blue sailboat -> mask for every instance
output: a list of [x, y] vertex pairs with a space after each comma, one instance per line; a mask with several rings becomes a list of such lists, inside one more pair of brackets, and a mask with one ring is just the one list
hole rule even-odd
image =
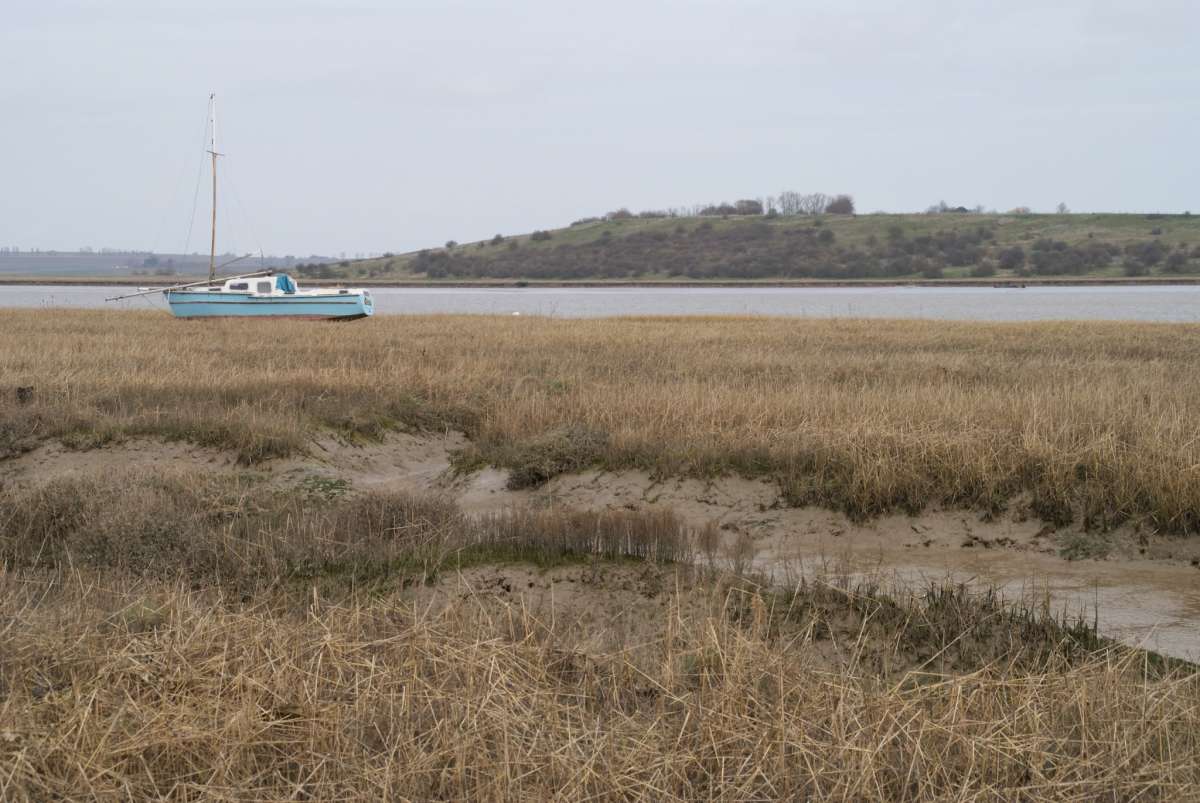
[[162, 288], [144, 289], [137, 293], [106, 299], [111, 301], [162, 292], [172, 313], [181, 318], [265, 317], [306, 318], [333, 320], [353, 320], [370, 316], [375, 312], [370, 291], [365, 289], [322, 288], [301, 290], [291, 275], [269, 270], [216, 279], [217, 167], [216, 120], [215, 93], [210, 98], [210, 146], [207, 152], [212, 158], [212, 223], [209, 280]]
[[163, 288], [145, 288], [136, 293], [106, 299], [112, 301], [159, 293], [164, 295], [171, 311], [176, 317], [190, 318], [261, 317], [301, 318], [332, 320], [354, 320], [374, 315], [372, 293], [366, 289], [327, 288], [302, 290], [289, 274], [268, 270], [223, 279], [218, 282], [205, 281]]
[[369, 290], [336, 288], [301, 290], [291, 275], [264, 273], [230, 278], [218, 286], [169, 288], [163, 291], [172, 313], [177, 317], [192, 318], [235, 317], [279, 317], [351, 320], [373, 315], [373, 300]]

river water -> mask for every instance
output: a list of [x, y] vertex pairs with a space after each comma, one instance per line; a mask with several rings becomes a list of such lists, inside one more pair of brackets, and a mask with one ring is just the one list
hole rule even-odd
[[[870, 317], [997, 321], [1076, 320], [1115, 320], [1177, 322], [1200, 322], [1200, 285], [1108, 286], [1033, 286], [1022, 288], [962, 287], [634, 287], [606, 288], [372, 288], [378, 314], [414, 314], [451, 313], [593, 317], [662, 315], [754, 315], [821, 318]], [[25, 285], [0, 287], [0, 307], [167, 308], [160, 294], [107, 304], [104, 299], [136, 288]]]

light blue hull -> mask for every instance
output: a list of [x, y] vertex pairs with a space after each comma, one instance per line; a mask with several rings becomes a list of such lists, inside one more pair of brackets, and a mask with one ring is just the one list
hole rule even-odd
[[255, 294], [185, 290], [172, 290], [164, 292], [172, 313], [177, 317], [190, 318], [243, 317], [279, 317], [352, 320], [372, 315], [374, 310], [369, 293], [323, 294], [317, 296], [293, 295], [260, 296]]

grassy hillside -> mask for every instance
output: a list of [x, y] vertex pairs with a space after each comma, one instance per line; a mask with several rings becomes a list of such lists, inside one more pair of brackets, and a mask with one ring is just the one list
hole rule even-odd
[[948, 214], [783, 216], [663, 217], [596, 220], [554, 230], [467, 243], [368, 260], [304, 266], [301, 275], [344, 278], [460, 280], [658, 280], [865, 279], [1148, 277], [1200, 274], [1200, 215], [1094, 214]]

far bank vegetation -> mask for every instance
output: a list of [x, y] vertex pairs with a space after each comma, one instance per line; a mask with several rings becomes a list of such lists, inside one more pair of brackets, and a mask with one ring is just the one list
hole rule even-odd
[[579, 219], [566, 229], [537, 230], [527, 236], [496, 236], [478, 243], [421, 251], [399, 257], [351, 262], [345, 266], [307, 265], [300, 267], [301, 276], [383, 278], [402, 275], [438, 280], [739, 280], [875, 280], [1180, 276], [1200, 272], [1200, 220], [1188, 215], [1034, 215], [1023, 209], [1004, 214], [984, 213], [943, 204], [922, 215], [857, 214], [851, 196], [784, 194], [766, 201], [747, 199], [690, 208], [635, 212], [622, 208], [602, 216]]

